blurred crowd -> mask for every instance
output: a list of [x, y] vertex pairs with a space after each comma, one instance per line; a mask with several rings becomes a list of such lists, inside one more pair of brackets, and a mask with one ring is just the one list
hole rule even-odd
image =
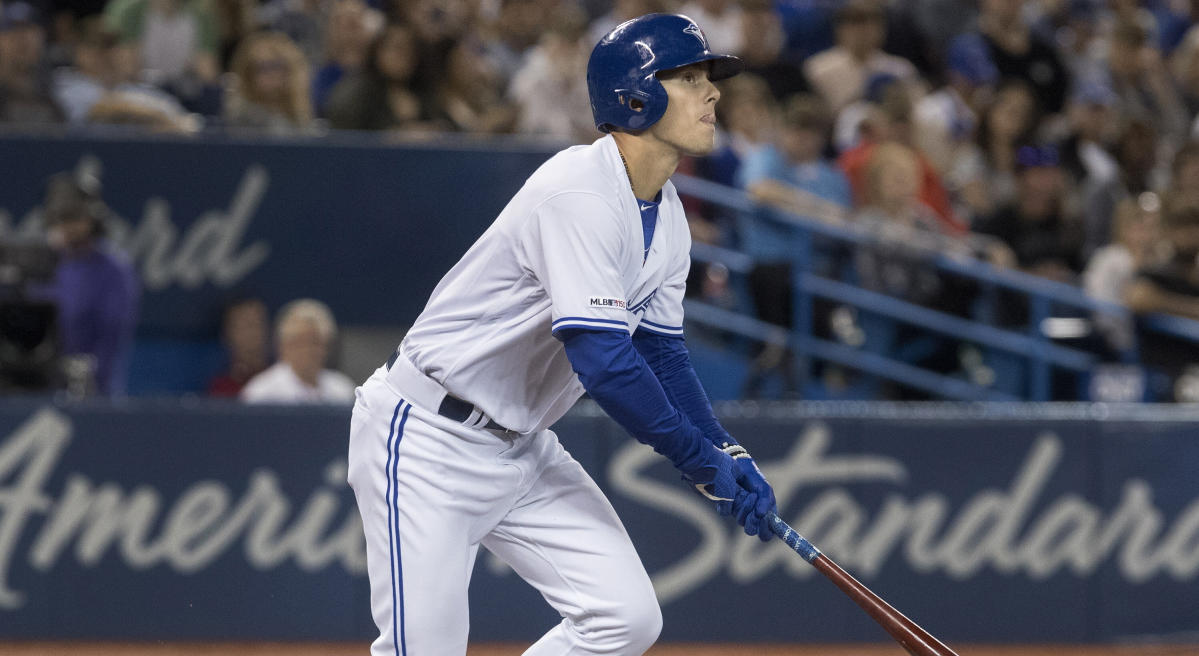
[[[739, 54], [747, 72], [722, 84], [717, 151], [684, 163], [683, 170], [744, 189], [757, 201], [828, 222], [864, 227], [901, 244], [921, 245], [1080, 286], [1095, 297], [1150, 311], [1199, 319], [1199, 2], [1184, 0], [74, 0], [0, 0], [0, 127], [9, 128], [119, 124], [177, 133], [229, 130], [281, 135], [318, 135], [333, 130], [371, 130], [390, 135], [527, 133], [580, 144], [598, 137], [591, 119], [585, 77], [587, 54], [604, 33], [624, 20], [653, 10], [686, 13], [703, 27], [713, 50]], [[692, 206], [694, 239], [740, 248], [759, 261], [750, 283], [761, 318], [784, 325], [790, 321], [789, 257], [781, 226], [723, 218], [701, 206]], [[950, 283], [891, 248], [830, 259], [865, 288], [964, 315]], [[1111, 351], [1127, 349], [1133, 338], [1130, 326], [1111, 321], [1100, 328]]]

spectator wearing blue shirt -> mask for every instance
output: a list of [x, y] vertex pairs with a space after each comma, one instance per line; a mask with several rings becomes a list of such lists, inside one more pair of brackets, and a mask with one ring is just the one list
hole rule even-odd
[[48, 295], [57, 306], [59, 330], [62, 353], [67, 356], [76, 356], [92, 363], [91, 389], [100, 396], [122, 395], [126, 389], [128, 364], [139, 310], [141, 287], [129, 259], [104, 238], [104, 221], [108, 211], [101, 199], [99, 182], [93, 175], [65, 174], [54, 175], [49, 184], [44, 205], [44, 213], [51, 243], [62, 254]]
[[[777, 145], [769, 143], [749, 152], [737, 173], [738, 184], [757, 202], [789, 212], [833, 222], [842, 220], [851, 202], [851, 187], [843, 173], [823, 157], [831, 126], [831, 115], [823, 101], [813, 94], [798, 94], [788, 99], [782, 113], [782, 124]], [[742, 248], [758, 261], [749, 277], [749, 285], [758, 319], [788, 328], [793, 325], [791, 270], [792, 231], [783, 223], [756, 221], [749, 216], [739, 227]], [[791, 351], [777, 346], [764, 344], [755, 360], [742, 394], [747, 397], [759, 396], [768, 377], [774, 372], [781, 374], [784, 395], [797, 395]], [[825, 308], [816, 308], [819, 324]]]
[[[748, 192], [757, 202], [784, 210], [825, 220], [837, 220], [851, 205], [851, 187], [843, 172], [824, 157], [831, 125], [831, 115], [823, 101], [813, 94], [798, 94], [788, 99], [782, 113], [782, 125], [777, 143], [768, 143], [755, 149], [745, 157], [737, 173], [737, 185]], [[743, 248], [759, 258], [788, 259], [787, 230], [783, 227], [766, 227], [760, 221], [745, 225], [741, 235]]]

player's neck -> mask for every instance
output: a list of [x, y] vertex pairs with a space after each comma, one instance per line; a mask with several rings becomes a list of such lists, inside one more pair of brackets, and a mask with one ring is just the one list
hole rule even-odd
[[675, 149], [654, 141], [625, 133], [614, 132], [613, 137], [625, 163], [634, 194], [640, 200], [651, 201], [655, 200], [665, 183], [675, 172], [681, 160], [681, 154]]

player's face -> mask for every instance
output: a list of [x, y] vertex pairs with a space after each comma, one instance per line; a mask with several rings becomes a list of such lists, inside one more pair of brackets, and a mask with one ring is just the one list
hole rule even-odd
[[662, 118], [650, 128], [649, 132], [659, 140], [687, 155], [705, 155], [714, 148], [716, 123], [715, 107], [721, 93], [709, 78], [709, 65], [706, 61], [695, 64], [659, 73], [658, 78], [667, 92], [669, 102]]

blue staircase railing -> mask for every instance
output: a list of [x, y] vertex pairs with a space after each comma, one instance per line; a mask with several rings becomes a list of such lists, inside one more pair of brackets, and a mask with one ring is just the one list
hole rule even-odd
[[[1076, 378], [1078, 389], [1105, 359], [1097, 352], [1047, 334], [1048, 319], [1071, 317], [1084, 322], [1099, 314], [1129, 322], [1133, 318], [1128, 308], [1089, 297], [1078, 288], [1017, 271], [1002, 269], [977, 259], [928, 249], [922, 252], [922, 263], [945, 275], [974, 282], [979, 299], [969, 317], [955, 316], [822, 275], [812, 266], [814, 252], [829, 243], [883, 249], [892, 246], [870, 231], [856, 229], [854, 224], [821, 221], [756, 205], [745, 192], [679, 173], [673, 180], [680, 194], [706, 202], [740, 218], [790, 226], [793, 238], [791, 246], [794, 325], [792, 333], [739, 312], [694, 299], [687, 300], [687, 320], [753, 340], [788, 346], [795, 354], [798, 377], [807, 376], [809, 358], [837, 364], [873, 377], [921, 390], [935, 397], [956, 400], [1014, 400], [1047, 401], [1053, 397], [1055, 372], [1064, 372]], [[881, 339], [887, 349], [871, 343], [870, 334], [863, 344], [850, 344], [819, 338], [813, 334], [813, 307], [818, 298], [851, 308], [866, 318], [866, 333], [893, 332], [899, 324], [914, 327], [922, 333], [972, 344], [983, 353], [988, 366], [1001, 373], [980, 383], [970, 377], [927, 370], [895, 356], [895, 340]], [[744, 281], [757, 262], [744, 252], [697, 242], [692, 247], [693, 261], [724, 266], [732, 276]], [[1199, 342], [1199, 322], [1156, 314], [1141, 320], [1144, 328]], [[996, 326], [991, 323], [1005, 302], [1023, 303], [1025, 320], [1019, 325]], [[1107, 357], [1130, 364], [1137, 359], [1135, 345]]]

